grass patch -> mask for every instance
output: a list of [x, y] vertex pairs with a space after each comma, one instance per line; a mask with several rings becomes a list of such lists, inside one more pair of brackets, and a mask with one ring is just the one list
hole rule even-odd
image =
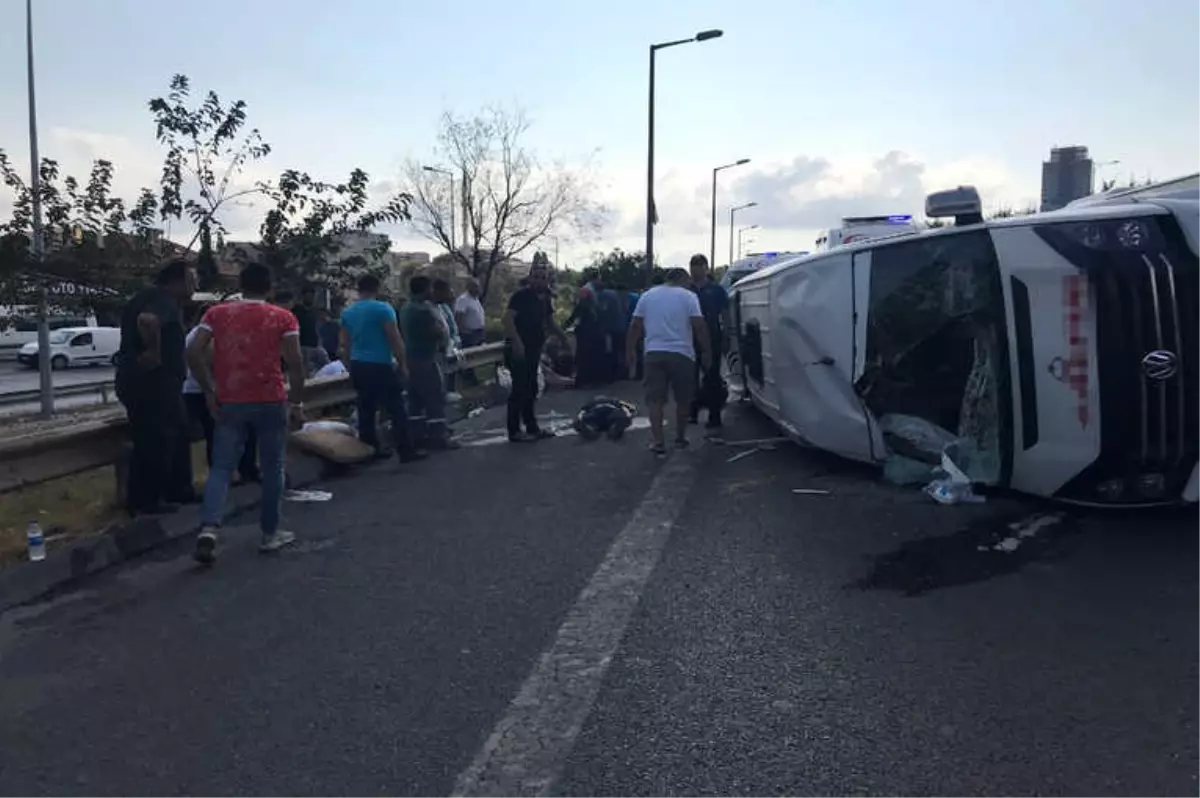
[[[27, 548], [26, 531], [29, 523], [36, 520], [41, 526], [50, 550], [72, 540], [98, 533], [111, 523], [127, 516], [116, 504], [116, 483], [113, 467], [105, 466], [0, 495], [0, 567], [24, 560]], [[203, 441], [193, 445], [193, 473], [197, 485], [202, 486], [207, 473]]]

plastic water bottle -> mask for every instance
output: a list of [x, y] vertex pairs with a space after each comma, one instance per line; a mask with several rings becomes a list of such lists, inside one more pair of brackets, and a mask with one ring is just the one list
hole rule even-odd
[[45, 559], [46, 555], [45, 540], [43, 532], [38, 522], [33, 521], [28, 524], [27, 533], [28, 556], [30, 561], [41, 561]]

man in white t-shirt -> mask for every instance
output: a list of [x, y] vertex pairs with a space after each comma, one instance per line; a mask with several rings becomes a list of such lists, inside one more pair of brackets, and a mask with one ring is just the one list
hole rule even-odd
[[483, 343], [485, 330], [485, 312], [483, 306], [478, 297], [480, 289], [479, 284], [473, 277], [466, 281], [466, 291], [455, 300], [453, 309], [456, 323], [463, 348], [478, 346]]
[[691, 402], [696, 390], [696, 348], [700, 350], [701, 363], [706, 370], [711, 364], [711, 344], [696, 294], [687, 288], [689, 273], [682, 269], [671, 269], [666, 276], [666, 284], [652, 288], [641, 296], [635, 309], [627, 340], [627, 363], [636, 364], [639, 344], [644, 340], [644, 380], [655, 455], [665, 457], [664, 416], [669, 392], [673, 396], [676, 406], [676, 446], [684, 449], [688, 444], [686, 433]]

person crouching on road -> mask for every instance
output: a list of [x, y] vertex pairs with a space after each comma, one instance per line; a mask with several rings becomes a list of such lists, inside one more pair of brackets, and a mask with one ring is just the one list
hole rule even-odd
[[446, 394], [444, 377], [438, 361], [439, 355], [449, 344], [449, 335], [440, 310], [432, 301], [431, 282], [427, 276], [418, 275], [411, 278], [409, 284], [409, 297], [400, 314], [400, 325], [408, 356], [409, 381], [408, 390], [408, 406], [414, 441], [428, 448], [444, 449], [457, 448], [457, 444], [450, 439], [446, 416]]
[[538, 380], [542, 351], [548, 332], [556, 338], [565, 350], [569, 347], [564, 334], [554, 321], [552, 304], [548, 288], [549, 269], [541, 264], [532, 267], [526, 283], [511, 296], [503, 320], [506, 337], [505, 364], [510, 373], [512, 384], [507, 406], [507, 427], [509, 442], [526, 443], [555, 436], [550, 431], [540, 429], [536, 415], [536, 402], [538, 391]]
[[[262, 477], [260, 552], [272, 552], [294, 541], [294, 534], [279, 527], [285, 479], [285, 452], [289, 427], [303, 422], [302, 396], [307, 371], [300, 348], [298, 323], [293, 313], [266, 302], [272, 287], [270, 268], [255, 262], [243, 268], [240, 277], [241, 300], [224, 303], [207, 310], [187, 351], [188, 363], [205, 396], [208, 408], [216, 421], [212, 469], [207, 480], [201, 514], [201, 528], [193, 557], [204, 565], [213, 563], [231, 477], [250, 430], [256, 434]], [[211, 368], [205, 351], [210, 344], [214, 347]], [[287, 385], [279, 366], [281, 359], [288, 369]]]
[[664, 428], [665, 408], [669, 392], [675, 400], [676, 447], [681, 449], [689, 446], [686, 434], [691, 402], [696, 390], [696, 363], [698, 346], [702, 367], [707, 369], [712, 363], [710, 343], [697, 295], [687, 288], [689, 273], [682, 269], [671, 269], [667, 274], [665, 284], [651, 288], [639, 299], [628, 335], [626, 363], [636, 363], [637, 350], [644, 340], [643, 364], [646, 399], [653, 440], [652, 450], [659, 458], [666, 455]]
[[409, 419], [404, 397], [404, 385], [408, 380], [407, 352], [398, 327], [397, 314], [390, 304], [379, 299], [380, 279], [369, 274], [361, 276], [357, 285], [359, 298], [342, 312], [339, 338], [339, 352], [341, 361], [349, 363], [351, 380], [357, 396], [359, 439], [375, 449], [378, 457], [388, 457], [378, 440], [377, 415], [380, 408], [386, 411], [392, 423], [394, 443], [399, 460], [403, 463], [421, 459], [424, 455], [412, 442]]

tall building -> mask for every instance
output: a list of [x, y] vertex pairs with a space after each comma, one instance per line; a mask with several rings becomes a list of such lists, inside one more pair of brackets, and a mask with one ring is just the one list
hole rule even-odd
[[1042, 168], [1041, 197], [1041, 211], [1058, 210], [1072, 201], [1093, 194], [1093, 186], [1094, 164], [1086, 146], [1052, 147], [1049, 160], [1044, 162]]

